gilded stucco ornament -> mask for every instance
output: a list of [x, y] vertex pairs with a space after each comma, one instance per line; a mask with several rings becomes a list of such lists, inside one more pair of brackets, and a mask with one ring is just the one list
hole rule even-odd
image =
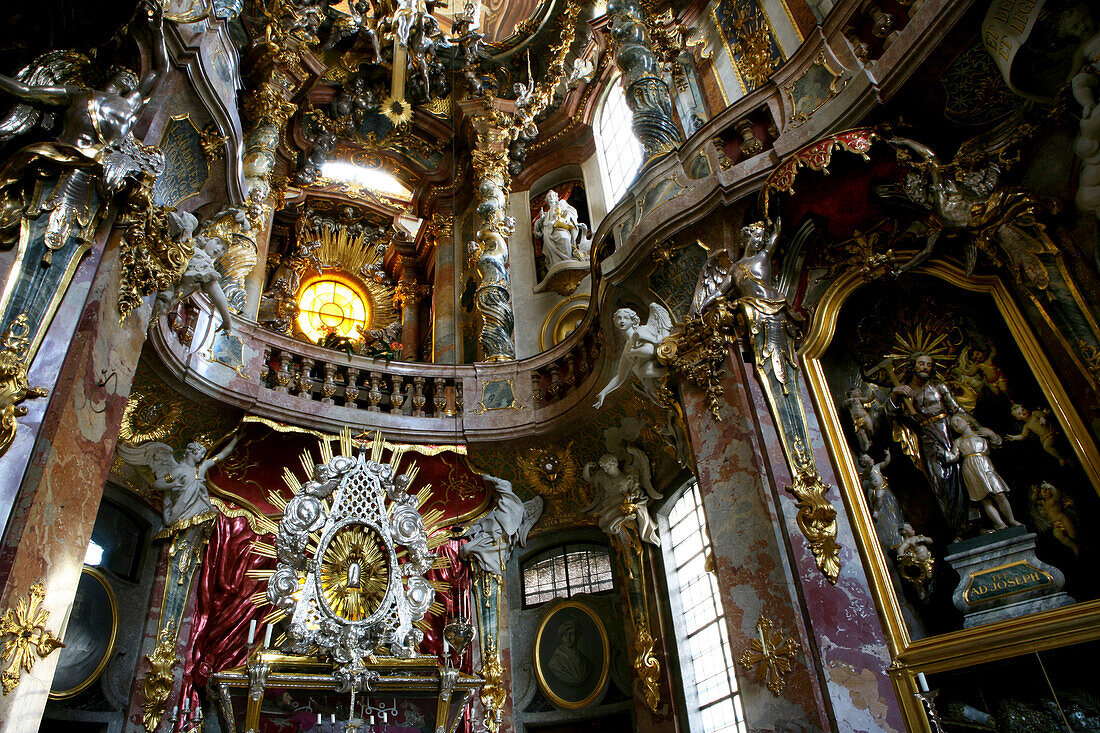
[[193, 253], [192, 236], [195, 224], [188, 225], [185, 217], [195, 218], [183, 212], [174, 212], [171, 208], [153, 205], [150, 198], [151, 188], [145, 184], [128, 201], [119, 219], [123, 231], [119, 253], [120, 263], [120, 282], [117, 303], [122, 324], [134, 309], [140, 307], [145, 296], [174, 289]]
[[660, 699], [659, 689], [660, 671], [660, 663], [654, 653], [655, 640], [649, 630], [645, 617], [637, 617], [635, 621], [636, 637], [634, 643], [635, 658], [633, 664], [635, 671], [642, 686], [644, 697], [647, 705], [652, 712], [657, 712]]
[[156, 645], [151, 655], [145, 656], [150, 668], [141, 681], [142, 695], [144, 699], [142, 705], [142, 720], [146, 731], [157, 731], [165, 711], [165, 704], [171, 692], [174, 681], [173, 669], [180, 660], [176, 653], [177, 639], [176, 629], [173, 621], [169, 621], [158, 634]]
[[778, 697], [787, 685], [787, 675], [793, 670], [793, 661], [799, 649], [795, 639], [785, 636], [782, 631], [774, 628], [774, 623], [768, 616], [761, 614], [756, 625], [758, 637], [750, 640], [750, 647], [740, 656], [739, 663], [750, 670], [755, 669], [757, 680], [766, 684], [767, 688]]
[[486, 642], [483, 652], [483, 663], [481, 673], [485, 681], [480, 694], [480, 699], [485, 711], [485, 726], [492, 733], [499, 733], [503, 716], [504, 705], [507, 698], [507, 692], [502, 662], [494, 639], [489, 638]]
[[0, 675], [0, 681], [5, 695], [13, 691], [18, 684], [23, 671], [30, 672], [38, 658], [44, 659], [57, 649], [65, 646], [59, 638], [45, 628], [51, 613], [41, 608], [46, 595], [43, 583], [37, 582], [31, 588], [28, 597], [18, 599], [14, 609], [8, 608], [0, 619], [0, 636], [4, 641], [0, 657], [5, 666]]
[[28, 365], [26, 361], [29, 345], [26, 317], [21, 314], [9, 327], [3, 338], [2, 348], [0, 348], [0, 457], [6, 452], [14, 439], [17, 428], [16, 418], [27, 414], [27, 407], [18, 404], [28, 398], [47, 396], [49, 389], [30, 386], [27, 380]]

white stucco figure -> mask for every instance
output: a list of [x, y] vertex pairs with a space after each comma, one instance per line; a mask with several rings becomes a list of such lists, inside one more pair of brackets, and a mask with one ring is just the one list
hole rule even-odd
[[241, 436], [238, 432], [221, 451], [213, 456], [207, 457], [207, 448], [196, 441], [188, 444], [181, 459], [177, 461], [171, 447], [162, 442], [151, 442], [134, 447], [119, 442], [117, 451], [122, 460], [132, 465], [149, 467], [153, 475], [152, 488], [165, 493], [163, 516], [165, 527], [174, 527], [185, 523], [190, 524], [214, 515], [215, 511], [211, 503], [205, 481], [207, 472], [232, 452]]
[[481, 569], [498, 576], [502, 576], [513, 548], [517, 545], [521, 547], [525, 546], [529, 532], [542, 514], [544, 501], [540, 495], [524, 503], [515, 493], [509, 481], [484, 474], [483, 479], [495, 488], [496, 502], [491, 510], [468, 527], [462, 536], [468, 540], [458, 552], [461, 559], [476, 558]]
[[543, 255], [548, 269], [562, 262], [571, 261], [588, 261], [592, 244], [587, 225], [579, 222], [577, 210], [565, 200], [560, 199], [556, 191], [551, 189], [546, 195], [546, 203], [549, 208], [541, 210], [533, 225], [533, 234], [541, 239]]
[[647, 510], [649, 500], [659, 500], [661, 496], [652, 485], [649, 458], [642, 450], [632, 445], [626, 445], [623, 450], [626, 459], [621, 462], [619, 457], [610, 453], [602, 456], [597, 464], [590, 462], [583, 469], [583, 478], [595, 488], [594, 501], [583, 511], [595, 513], [599, 527], [609, 535], [619, 535], [628, 521], [636, 523], [638, 534], [642, 540], [654, 545], [660, 546], [657, 526]]
[[666, 368], [660, 364], [656, 354], [658, 344], [672, 332], [672, 322], [670, 313], [658, 303], [651, 303], [649, 320], [642, 326], [639, 314], [629, 308], [620, 308], [613, 316], [613, 322], [616, 328], [624, 333], [626, 338], [616, 374], [598, 394], [595, 406], [599, 410], [608, 394], [629, 382], [632, 376], [637, 378], [641, 390], [652, 400], [658, 404], [662, 403], [658, 392], [667, 373]]

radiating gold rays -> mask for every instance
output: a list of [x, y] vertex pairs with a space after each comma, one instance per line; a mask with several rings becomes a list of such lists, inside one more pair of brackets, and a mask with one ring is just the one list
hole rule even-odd
[[363, 524], [346, 525], [335, 533], [326, 548], [320, 564], [320, 580], [321, 590], [329, 606], [335, 614], [350, 621], [360, 621], [371, 615], [380, 605], [385, 595], [389, 577], [389, 569], [382, 541], [375, 530]]

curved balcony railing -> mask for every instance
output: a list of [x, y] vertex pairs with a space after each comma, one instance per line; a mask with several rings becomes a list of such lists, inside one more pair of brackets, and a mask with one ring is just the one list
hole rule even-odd
[[589, 317], [571, 338], [536, 357], [514, 362], [452, 365], [388, 361], [327, 349], [261, 328], [255, 323], [235, 319], [233, 341], [215, 332], [210, 306], [204, 299], [192, 298], [171, 319], [162, 319], [151, 328], [151, 342], [169, 371], [176, 379], [206, 396], [275, 420], [332, 432], [345, 424], [359, 430], [380, 430], [412, 442], [476, 442], [518, 438], [542, 433], [565, 421], [572, 410], [590, 401], [599, 381], [594, 369], [600, 362], [600, 333]]
[[[452, 365], [384, 361], [330, 350], [265, 330], [253, 322], [235, 321], [240, 353], [225, 353], [227, 344], [213, 333], [210, 308], [202, 298], [189, 301], [172, 328], [164, 318], [152, 328], [151, 342], [167, 368], [181, 383], [208, 397], [278, 421], [330, 431], [346, 425], [363, 430], [379, 429], [409, 442], [470, 443], [529, 438], [567, 427], [590, 412], [594, 396], [610, 376], [617, 354], [603, 349], [600, 317], [612, 285], [628, 278], [668, 236], [705, 217], [719, 205], [756, 192], [784, 156], [824, 134], [853, 124], [906, 81], [935, 46], [934, 40], [970, 6], [970, 0], [916, 0], [886, 40], [856, 38], [852, 29], [867, 26], [858, 16], [874, 12], [875, 0], [842, 0], [822, 25], [764, 85], [730, 105], [695, 132], [678, 151], [644, 170], [629, 192], [602, 220], [593, 239], [598, 265], [589, 312], [573, 334], [547, 352], [519, 361]], [[820, 83], [808, 87], [824, 91], [808, 102], [799, 84], [813, 73]]]

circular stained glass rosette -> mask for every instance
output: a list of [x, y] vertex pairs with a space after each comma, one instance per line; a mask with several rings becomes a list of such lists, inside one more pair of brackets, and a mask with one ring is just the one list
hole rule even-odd
[[369, 311], [364, 297], [347, 284], [336, 280], [319, 280], [308, 285], [299, 296], [299, 308], [298, 325], [307, 337], [316, 342], [322, 341], [330, 333], [351, 338], [357, 337], [360, 328], [366, 329], [369, 318]]

